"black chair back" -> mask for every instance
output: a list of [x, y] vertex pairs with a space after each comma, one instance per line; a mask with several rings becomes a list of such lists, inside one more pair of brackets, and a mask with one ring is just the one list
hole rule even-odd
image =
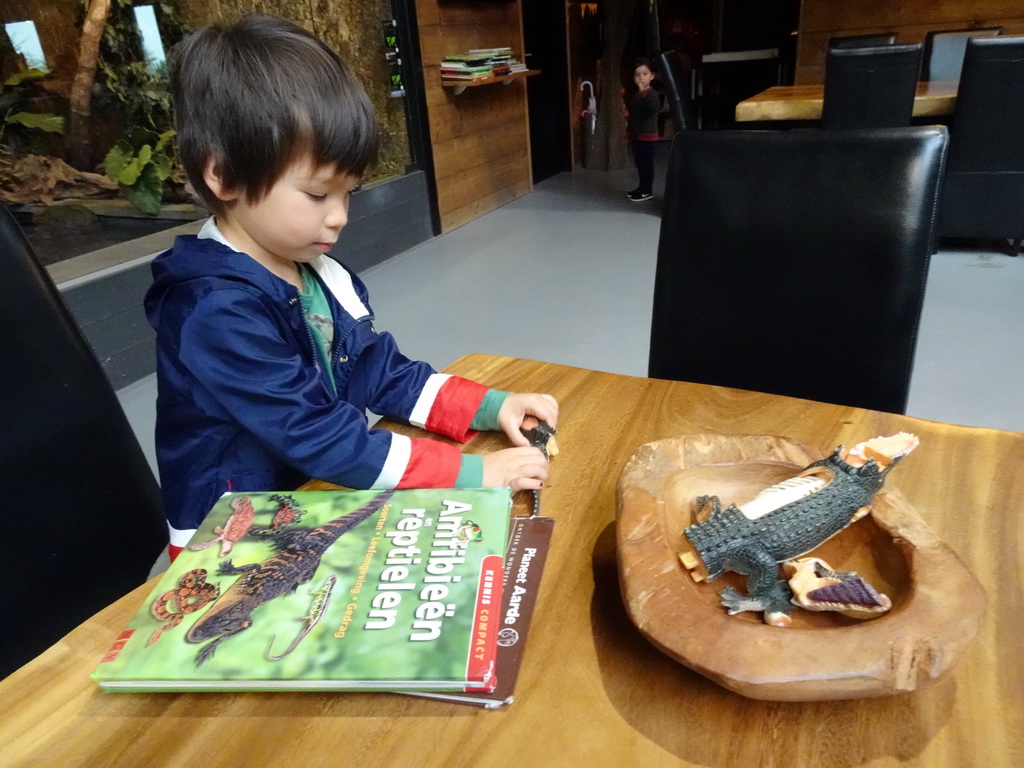
[[829, 51], [826, 66], [822, 127], [827, 129], [844, 128], [902, 127], [910, 125], [921, 57], [921, 44], [852, 48], [834, 48]]
[[655, 282], [649, 366], [650, 377], [712, 384], [900, 413], [905, 409], [934, 230], [935, 207], [946, 153], [947, 133], [943, 126], [851, 131], [693, 131], [675, 137], [667, 178]]
[[1000, 35], [1002, 31], [1001, 27], [954, 30], [944, 30], [928, 32], [925, 39], [922, 74], [921, 79], [928, 81], [958, 81], [960, 77], [968, 40], [978, 37], [988, 37]]
[[678, 131], [696, 129], [696, 111], [691, 95], [691, 75], [692, 69], [687, 56], [676, 51], [658, 52], [656, 59], [659, 77], [665, 85], [665, 90], [670, 106], [674, 129]]
[[10, 212], [0, 208], [0, 346], [4, 357], [0, 372], [0, 422], [4, 426], [0, 447], [0, 497], [3, 501], [3, 562], [10, 584], [3, 601], [4, 632], [0, 633], [0, 678], [5, 676], [49, 647], [86, 619], [144, 581], [168, 539], [158, 485], [111, 386], [45, 270], [40, 265]]
[[831, 37], [828, 42], [828, 49], [837, 48], [846, 48], [875, 47], [895, 44], [897, 40], [897, 33], [875, 33], [861, 35], [839, 36]]
[[1013, 255], [1019, 253], [1024, 232], [1024, 37], [984, 37], [973, 39], [968, 43], [951, 126], [949, 161], [940, 214], [940, 234], [950, 236], [1013, 239]]

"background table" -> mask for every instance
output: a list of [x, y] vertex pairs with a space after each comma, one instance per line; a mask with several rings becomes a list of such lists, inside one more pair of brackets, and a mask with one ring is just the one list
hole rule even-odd
[[[560, 400], [559, 447], [542, 503], [557, 524], [514, 704], [492, 712], [392, 694], [103, 694], [87, 677], [151, 587], [140, 588], [97, 615], [0, 684], [0, 766], [76, 766], [431, 766], [484, 768], [502, 766], [839, 766], [1019, 766], [1024, 750], [1024, 677], [1021, 572], [1024, 435], [948, 425], [869, 411], [700, 385], [627, 377], [510, 358], [469, 355], [447, 369], [502, 389], [548, 391]], [[655, 439], [696, 432], [775, 434], [806, 443], [824, 454], [835, 446], [903, 429], [919, 434], [922, 444], [889, 480], [962, 558], [989, 591], [989, 611], [978, 638], [951, 678], [928, 690], [880, 699], [806, 703], [762, 702], [734, 695], [663, 655], [643, 639], [625, 615], [619, 591], [614, 547], [615, 487], [621, 468], [637, 447]], [[475, 437], [467, 450], [490, 450], [505, 444], [500, 434]], [[60, 610], [60, 595], [39, 595], [41, 601]], [[520, 494], [516, 509], [528, 511], [528, 494]], [[5, 631], [30, 632], [32, 627], [4, 627]]]
[[[737, 104], [735, 114], [737, 121], [820, 120], [822, 116], [824, 85], [795, 85], [771, 87]], [[912, 111], [913, 117], [947, 116], [952, 114], [955, 105], [958, 83], [945, 81], [919, 82]]]

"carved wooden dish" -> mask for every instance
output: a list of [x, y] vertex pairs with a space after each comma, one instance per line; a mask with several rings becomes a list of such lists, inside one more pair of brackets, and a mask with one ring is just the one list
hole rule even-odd
[[733, 691], [755, 699], [802, 701], [880, 696], [926, 688], [941, 681], [977, 633], [985, 608], [985, 593], [954, 552], [939, 539], [895, 488], [901, 471], [912, 471], [912, 464], [897, 469], [874, 499], [873, 511], [812, 552], [839, 571], [855, 571], [893, 602], [893, 609], [877, 618], [858, 620], [833, 612], [817, 613], [793, 607], [791, 628], [764, 625], [758, 612], [728, 615], [717, 593], [728, 584], [745, 593], [745, 579], [729, 572], [713, 582], [695, 583], [678, 559], [688, 544], [682, 532], [692, 521], [693, 500], [699, 495], [718, 495], [724, 504], [746, 502], [763, 489], [790, 476], [821, 456], [781, 437], [706, 435], [674, 437], [640, 446], [619, 478], [617, 535], [620, 582], [628, 614], [646, 638], [672, 658]]

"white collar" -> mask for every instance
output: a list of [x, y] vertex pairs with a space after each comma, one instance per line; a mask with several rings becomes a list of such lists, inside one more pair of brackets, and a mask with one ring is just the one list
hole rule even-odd
[[211, 215], [207, 220], [197, 235], [198, 239], [212, 239], [224, 245], [234, 251], [242, 252], [230, 243], [225, 237], [215, 222], [215, 218]]
[[[345, 267], [327, 255], [321, 255], [308, 264], [319, 274], [330, 291], [346, 311], [356, 320], [371, 313], [358, 296], [352, 281], [351, 275]], [[211, 216], [205, 223], [197, 235], [198, 239], [212, 239], [237, 252], [242, 252], [227, 240]]]

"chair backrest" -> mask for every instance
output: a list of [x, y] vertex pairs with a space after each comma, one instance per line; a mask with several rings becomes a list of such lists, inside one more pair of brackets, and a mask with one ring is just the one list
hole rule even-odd
[[1024, 37], [988, 37], [971, 39], [968, 43], [954, 113], [952, 117], [948, 168], [940, 215], [940, 235], [1021, 239], [1024, 235]]
[[668, 172], [656, 270], [649, 365], [650, 377], [720, 385], [893, 412], [905, 409], [934, 231], [935, 209], [948, 136], [943, 126], [847, 131], [705, 131], [682, 133], [674, 139]]
[[987, 28], [931, 31], [927, 33], [925, 39], [922, 74], [921, 79], [928, 81], [959, 81], [964, 59], [965, 52], [968, 40], [977, 37], [987, 37], [1001, 35], [1002, 27], [989, 27]]
[[2, 561], [13, 586], [3, 598], [4, 631], [0, 635], [0, 678], [5, 676], [53, 644], [74, 627], [144, 581], [168, 538], [158, 486], [109, 382], [50, 279], [8, 209], [0, 208], [0, 344], [4, 361], [0, 367], [0, 498], [4, 503]]
[[660, 52], [656, 55], [659, 76], [665, 86], [665, 91], [668, 98], [674, 127], [676, 131], [696, 129], [696, 112], [691, 95], [690, 77], [692, 69], [687, 56], [676, 51]]
[[841, 36], [834, 36], [829, 39], [828, 44], [828, 49], [839, 48], [876, 47], [878, 46], [893, 45], [897, 42], [897, 33], [876, 33], [872, 34]]
[[842, 128], [902, 127], [910, 124], [920, 64], [921, 44], [851, 48], [834, 48], [829, 51], [826, 66], [822, 127], [827, 129]]

